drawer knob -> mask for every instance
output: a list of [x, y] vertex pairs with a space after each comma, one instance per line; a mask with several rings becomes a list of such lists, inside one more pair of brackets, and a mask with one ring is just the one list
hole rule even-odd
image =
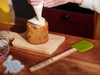
[[62, 13], [61, 18], [65, 19], [69, 19], [69, 15], [65, 14], [63, 14]]

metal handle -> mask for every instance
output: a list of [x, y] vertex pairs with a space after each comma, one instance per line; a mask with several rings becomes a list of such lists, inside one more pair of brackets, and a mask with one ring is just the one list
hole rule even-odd
[[63, 14], [62, 13], [61, 18], [65, 19], [69, 19], [69, 15], [67, 14]]

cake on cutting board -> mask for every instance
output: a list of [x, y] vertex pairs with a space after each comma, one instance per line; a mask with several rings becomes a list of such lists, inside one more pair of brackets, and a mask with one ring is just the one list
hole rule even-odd
[[34, 17], [28, 20], [27, 25], [27, 41], [32, 44], [42, 44], [47, 42], [49, 38], [48, 37], [48, 22], [45, 20], [46, 19], [41, 16], [42, 15], [43, 1], [38, 5], [37, 6], [33, 6], [34, 9], [36, 14], [36, 17]]

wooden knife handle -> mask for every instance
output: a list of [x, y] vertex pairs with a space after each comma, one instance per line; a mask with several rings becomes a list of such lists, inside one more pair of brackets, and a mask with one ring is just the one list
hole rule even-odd
[[44, 61], [34, 66], [29, 68], [30, 71], [33, 72], [38, 70], [44, 67], [46, 67], [46, 66], [51, 64], [69, 55], [72, 53], [77, 51], [77, 49], [75, 48], [71, 48], [73, 49], [70, 49], [58, 55]]

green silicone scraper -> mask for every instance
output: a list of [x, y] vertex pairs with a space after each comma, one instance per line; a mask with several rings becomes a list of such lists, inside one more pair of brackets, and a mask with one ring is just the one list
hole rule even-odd
[[80, 52], [84, 52], [92, 48], [93, 46], [93, 44], [85, 40], [83, 40], [79, 42], [74, 44], [70, 47], [72, 47], [72, 49], [70, 49], [62, 53], [55, 56], [40, 63], [34, 66], [29, 68], [30, 71], [33, 72], [38, 70], [48, 65], [61, 59], [69, 55], [74, 52], [79, 51]]
[[85, 40], [83, 40], [79, 42], [75, 44], [74, 44], [70, 47], [75, 48], [80, 52], [84, 52], [92, 48], [93, 46], [93, 44]]

